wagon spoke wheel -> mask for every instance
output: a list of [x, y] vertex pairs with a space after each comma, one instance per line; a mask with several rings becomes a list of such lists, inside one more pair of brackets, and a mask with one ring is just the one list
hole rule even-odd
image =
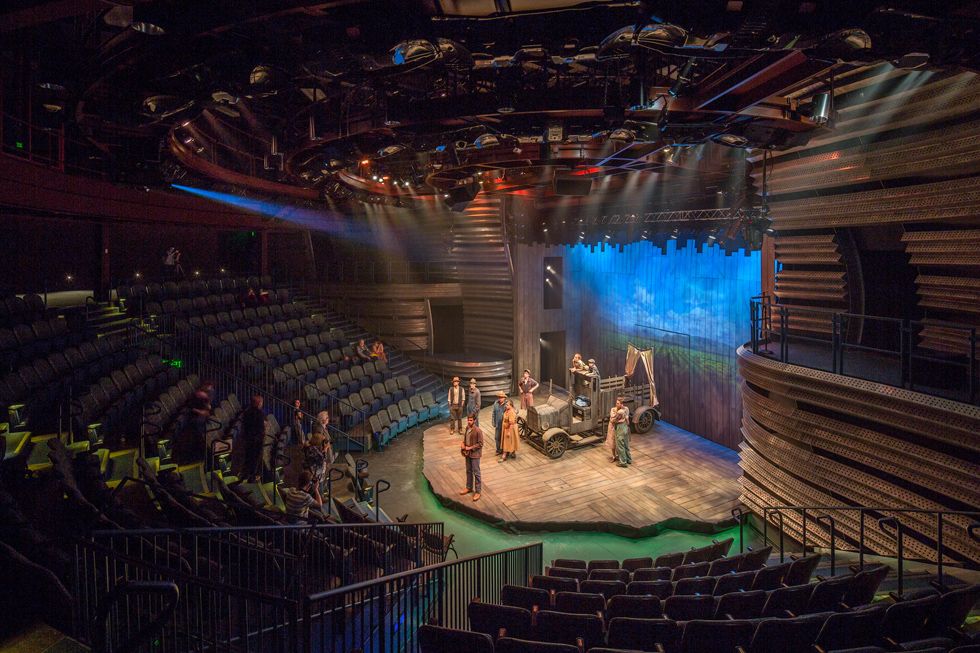
[[566, 450], [568, 445], [568, 436], [563, 433], [559, 433], [552, 436], [549, 440], [545, 442], [545, 452], [548, 457], [553, 459], [561, 457]]
[[530, 430], [525, 419], [518, 416], [517, 421], [517, 426], [518, 432], [520, 439], [527, 439], [530, 434]]
[[655, 416], [653, 410], [648, 408], [646, 409], [642, 409], [637, 416], [635, 426], [636, 433], [643, 434], [649, 432], [654, 424]]

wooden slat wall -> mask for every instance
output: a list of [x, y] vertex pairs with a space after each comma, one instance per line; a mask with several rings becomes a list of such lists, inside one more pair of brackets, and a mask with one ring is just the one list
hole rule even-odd
[[481, 193], [472, 201], [453, 226], [452, 237], [453, 258], [456, 262], [462, 291], [464, 320], [464, 345], [467, 352], [484, 353], [510, 359], [514, 340], [512, 279], [503, 239], [501, 203], [499, 198], [489, 197]]
[[[879, 506], [927, 510], [980, 510], [980, 409], [903, 390], [776, 362], [742, 350], [739, 362], [745, 410], [742, 427], [743, 501], [760, 515], [763, 507], [783, 505], [836, 505]], [[980, 562], [980, 548], [968, 538], [964, 528], [974, 519], [948, 516], [943, 538], [953, 560]], [[905, 527], [927, 539], [924, 543], [908, 536], [904, 545], [918, 556], [935, 559], [936, 518], [910, 514], [898, 516]], [[880, 535], [872, 523], [867, 523], [872, 551], [885, 555], [895, 555], [895, 540]], [[834, 513], [842, 535], [858, 540], [856, 514]], [[790, 524], [790, 533], [800, 533], [799, 519]], [[811, 536], [823, 537], [819, 528]]]
[[[566, 358], [570, 363], [572, 356], [581, 349], [581, 330], [584, 320], [579, 289], [580, 268], [574, 268], [568, 256], [568, 250], [565, 246], [526, 245], [520, 244], [512, 249], [514, 269], [514, 313], [513, 317], [515, 328], [514, 355], [515, 373], [518, 377], [525, 368], [531, 370], [533, 376], [541, 382], [549, 381], [540, 377], [540, 333], [565, 331]], [[543, 309], [544, 285], [544, 261], [545, 257], [563, 257], [564, 282], [562, 309]], [[567, 379], [554, 379], [556, 384], [567, 388]], [[587, 352], [581, 351], [587, 360], [592, 355]]]
[[[833, 235], [836, 244], [863, 243], [872, 250], [879, 234], [905, 233], [901, 239], [916, 281], [904, 290], [918, 295], [918, 313], [892, 316], [929, 321], [915, 344], [932, 356], [953, 355], [967, 351], [963, 336], [948, 327], [948, 322], [980, 324], [980, 264], [976, 254], [980, 235], [980, 78], [972, 73], [947, 76], [899, 71], [884, 66], [838, 79], [837, 94], [844, 94], [834, 132], [793, 150], [776, 153], [769, 182], [772, 225], [779, 235], [775, 257], [784, 266], [776, 281], [778, 297], [788, 303], [830, 308], [860, 305], [844, 300], [873, 295], [878, 289], [862, 286], [860, 255], [842, 258], [847, 269], [831, 260], [818, 241]], [[976, 407], [792, 366], [744, 353], [739, 361], [745, 411], [742, 427], [743, 500], [757, 512], [764, 506], [833, 503], [957, 509], [980, 508], [976, 461], [980, 445], [980, 411]], [[980, 563], [977, 544], [964, 541], [961, 523], [956, 534], [945, 533], [954, 558]], [[937, 534], [930, 524], [903, 519], [924, 540], [913, 545], [918, 555], [936, 557], [928, 540]], [[876, 551], [893, 554], [894, 541], [888, 538], [871, 543]], [[789, 524], [790, 532], [800, 532], [799, 519]], [[888, 79], [890, 93], [875, 85]], [[853, 534], [855, 523], [838, 525]]]
[[406, 351], [430, 348], [431, 328], [426, 310], [426, 299], [461, 300], [461, 289], [458, 283], [440, 284], [345, 285], [335, 284], [322, 287], [321, 291], [334, 309], [347, 316], [367, 331], [379, 337], [385, 342]]

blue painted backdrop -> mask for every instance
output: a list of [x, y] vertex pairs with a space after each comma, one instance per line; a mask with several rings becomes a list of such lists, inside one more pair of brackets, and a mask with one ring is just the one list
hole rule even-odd
[[738, 445], [741, 405], [737, 390], [736, 349], [749, 339], [749, 299], [759, 294], [761, 283], [761, 252], [727, 254], [719, 248], [705, 246], [700, 254], [692, 242], [678, 250], [676, 241], [668, 241], [666, 252], [646, 241], [618, 247], [594, 248], [579, 246], [566, 248], [568, 277], [581, 295], [582, 324], [581, 353], [596, 358], [604, 375], [622, 375], [627, 341], [655, 349], [655, 374], [664, 420], [735, 449]]

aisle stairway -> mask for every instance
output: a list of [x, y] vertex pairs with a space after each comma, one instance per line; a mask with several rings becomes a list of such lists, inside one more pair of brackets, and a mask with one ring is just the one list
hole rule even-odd
[[130, 321], [125, 311], [117, 305], [112, 305], [107, 302], [100, 302], [96, 305], [89, 303], [86, 307], [86, 326], [89, 332], [100, 337], [114, 334], [125, 335], [126, 328]]

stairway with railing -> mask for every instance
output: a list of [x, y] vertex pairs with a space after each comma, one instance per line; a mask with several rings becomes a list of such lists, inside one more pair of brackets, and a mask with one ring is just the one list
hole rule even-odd
[[[934, 577], [929, 581], [942, 591], [946, 591], [950, 578], [946, 572], [951, 566], [980, 572], [980, 510], [969, 511], [912, 509], [903, 507], [830, 505], [765, 506], [761, 508], [763, 540], [773, 545], [781, 563], [790, 552], [805, 554], [817, 549], [825, 551], [830, 559], [830, 575], [836, 575], [838, 555], [857, 556], [857, 566], [864, 569], [866, 556], [873, 555], [893, 560], [897, 573], [897, 595], [905, 594], [906, 563], [917, 562], [935, 569]], [[746, 518], [739, 510], [738, 518], [741, 524]]]

